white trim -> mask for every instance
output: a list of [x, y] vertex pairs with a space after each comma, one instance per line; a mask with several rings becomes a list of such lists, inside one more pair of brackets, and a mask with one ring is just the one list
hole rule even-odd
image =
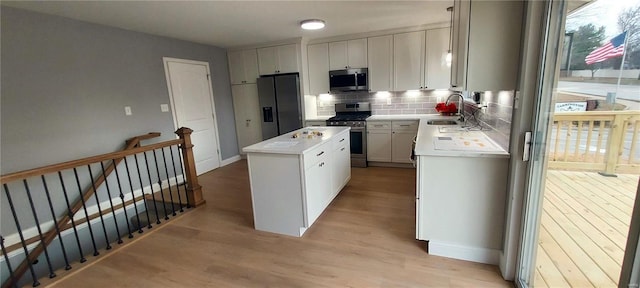
[[[133, 199], [133, 195], [138, 197], [143, 195], [143, 190], [146, 194], [150, 194], [148, 191], [153, 188], [153, 194], [169, 187], [168, 183], [176, 184], [176, 178], [179, 185], [183, 184], [183, 175], [178, 175], [178, 177], [173, 177], [169, 178], [169, 181], [163, 180], [162, 188], [156, 183], [135, 190], [131, 193], [127, 194], [124, 199], [125, 202]], [[5, 246], [9, 246], [20, 242], [19, 234], [16, 232], [5, 237]], [[112, 217], [112, 212], [106, 207], [110, 207], [110, 203], [108, 199], [100, 202], [100, 205], [103, 209], [103, 218]], [[37, 227], [34, 226], [22, 231], [25, 239], [29, 239], [38, 235]], [[55, 221], [51, 220], [46, 222], [41, 223], [40, 227], [43, 233], [52, 229]], [[84, 209], [80, 209], [74, 216], [74, 221], [81, 221], [86, 219]], [[88, 216], [98, 212], [98, 205], [95, 204], [87, 207]], [[115, 206], [122, 203], [119, 196], [111, 198]], [[66, 235], [65, 233], [70, 233], [72, 229], [68, 229], [60, 233]], [[117, 214], [122, 213], [122, 207], [116, 210]], [[90, 221], [94, 224], [94, 221], [100, 220], [98, 217]], [[77, 226], [78, 229], [86, 224], [86, 222]], [[127, 207], [134, 204], [130, 203]], [[142, 203], [142, 201], [138, 201], [137, 203]]]
[[230, 157], [221, 161], [220, 167], [226, 166], [230, 164], [234, 163], [241, 160], [242, 159], [241, 155], [237, 155]]
[[497, 265], [499, 262], [500, 254], [500, 250], [494, 249], [483, 248], [464, 246], [443, 242], [438, 242], [430, 239], [428, 246], [429, 248], [429, 254], [439, 256], [476, 262]]
[[209, 93], [211, 96], [211, 103], [213, 115], [213, 126], [216, 142], [217, 151], [217, 155], [219, 166], [213, 169], [216, 169], [223, 166], [221, 157], [220, 144], [219, 134], [217, 121], [218, 117], [215, 107], [215, 99], [212, 87], [212, 79], [213, 75], [211, 72], [210, 67], [208, 62], [184, 59], [175, 58], [169, 57], [163, 57], [163, 60], [167, 85], [172, 113], [174, 124], [174, 130], [177, 130], [179, 128], [178, 123], [176, 112], [174, 99], [171, 86], [171, 76], [169, 70], [169, 62], [173, 62], [185, 64], [197, 65], [201, 65], [205, 66], [208, 74], [207, 80], [209, 88]]

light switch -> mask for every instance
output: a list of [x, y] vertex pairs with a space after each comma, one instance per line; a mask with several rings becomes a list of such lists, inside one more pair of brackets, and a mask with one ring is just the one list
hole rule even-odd
[[124, 108], [125, 112], [125, 115], [129, 116], [132, 115], [132, 111], [130, 106], [125, 106]]
[[159, 105], [161, 106], [161, 112], [168, 112], [169, 110], [168, 104], [163, 104]]

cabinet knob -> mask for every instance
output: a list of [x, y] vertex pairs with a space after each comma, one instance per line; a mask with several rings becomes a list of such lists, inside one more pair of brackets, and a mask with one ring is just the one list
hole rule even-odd
[[348, 68], [348, 66], [345, 66], [345, 68]]

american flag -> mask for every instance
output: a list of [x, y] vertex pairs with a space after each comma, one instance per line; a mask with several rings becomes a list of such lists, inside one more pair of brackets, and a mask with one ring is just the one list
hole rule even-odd
[[624, 45], [627, 31], [626, 31], [613, 38], [602, 46], [596, 49], [587, 55], [585, 59], [586, 64], [590, 65], [591, 64], [601, 62], [611, 58], [622, 56], [624, 53]]

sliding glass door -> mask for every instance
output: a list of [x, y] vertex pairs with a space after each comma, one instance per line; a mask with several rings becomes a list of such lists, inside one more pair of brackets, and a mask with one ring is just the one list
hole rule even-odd
[[[610, 104], [614, 107], [623, 107], [624, 111], [603, 109], [611, 95], [595, 95], [600, 92], [574, 90], [569, 92], [566, 87], [611, 87], [606, 77], [576, 78], [567, 63], [570, 49], [565, 39], [569, 29], [565, 29], [568, 11], [578, 11], [599, 1], [595, 0], [590, 3], [574, 1], [553, 1], [528, 3], [527, 16], [541, 18], [540, 49], [524, 49], [525, 53], [536, 53], [522, 57], [537, 58], [537, 76], [523, 79], [520, 86], [535, 85], [528, 95], [534, 99], [530, 108], [531, 157], [519, 163], [525, 168], [522, 199], [522, 217], [516, 274], [517, 287], [638, 287], [640, 252], [638, 248], [638, 236], [640, 228], [639, 172], [638, 166], [640, 150], [637, 145], [640, 122], [640, 111], [634, 103], [621, 100]], [[555, 110], [561, 102], [573, 103], [589, 103], [591, 111], [566, 113]], [[640, 84], [630, 80], [626, 87], [617, 91], [640, 89]], [[593, 103], [600, 104], [600, 109], [593, 109]]]

